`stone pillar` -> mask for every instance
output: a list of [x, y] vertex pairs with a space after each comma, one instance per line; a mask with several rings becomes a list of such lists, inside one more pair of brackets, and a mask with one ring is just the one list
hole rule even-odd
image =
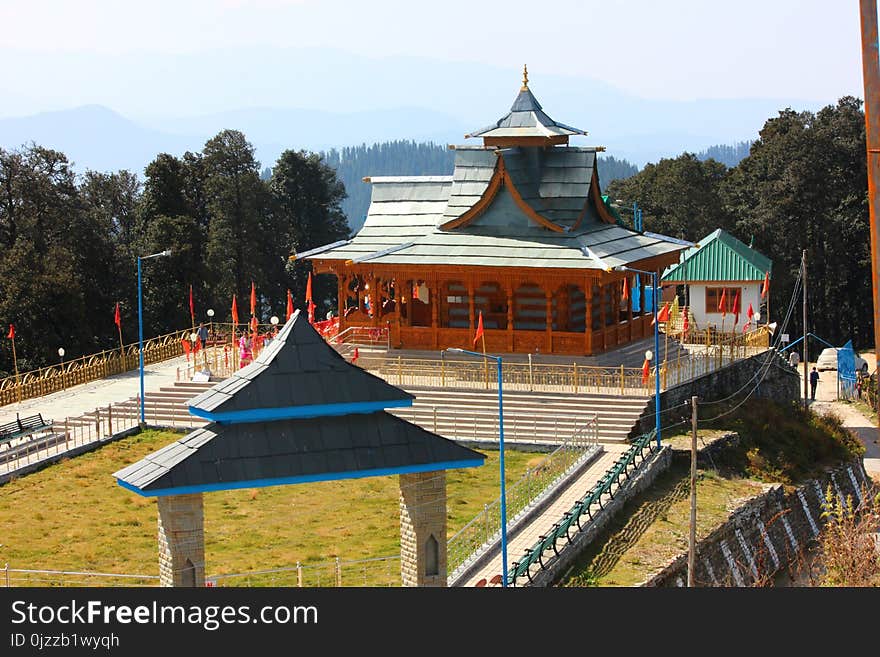
[[399, 475], [400, 497], [400, 529], [402, 585], [406, 587], [424, 586], [431, 587], [447, 587], [447, 537], [446, 474], [445, 470], [429, 472]]
[[204, 537], [203, 506], [202, 493], [158, 497], [158, 536], [160, 571], [160, 584], [166, 587], [205, 587], [205, 560]]

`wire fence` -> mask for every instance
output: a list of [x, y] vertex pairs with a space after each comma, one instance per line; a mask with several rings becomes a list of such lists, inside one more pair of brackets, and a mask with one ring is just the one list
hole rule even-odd
[[[587, 458], [591, 455], [596, 444], [596, 428], [590, 423], [570, 437], [532, 468], [528, 468], [521, 478], [506, 490], [506, 506], [508, 526], [516, 522], [562, 481]], [[447, 569], [450, 574], [449, 579], [453, 580], [501, 537], [501, 508], [499, 496], [447, 541]]]

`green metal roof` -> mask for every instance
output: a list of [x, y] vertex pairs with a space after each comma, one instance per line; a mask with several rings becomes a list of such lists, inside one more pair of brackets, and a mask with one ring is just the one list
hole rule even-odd
[[763, 281], [766, 273], [772, 270], [772, 263], [769, 258], [749, 247], [732, 235], [721, 229], [718, 229], [699, 241], [699, 248], [690, 248], [684, 252], [680, 263], [666, 269], [662, 277], [663, 282], [712, 281]]

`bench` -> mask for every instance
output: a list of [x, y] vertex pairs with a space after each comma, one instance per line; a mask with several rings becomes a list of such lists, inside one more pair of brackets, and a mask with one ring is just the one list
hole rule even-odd
[[52, 421], [43, 419], [41, 413], [23, 418], [17, 417], [16, 421], [0, 424], [0, 444], [7, 443], [17, 438], [26, 436], [51, 427]]

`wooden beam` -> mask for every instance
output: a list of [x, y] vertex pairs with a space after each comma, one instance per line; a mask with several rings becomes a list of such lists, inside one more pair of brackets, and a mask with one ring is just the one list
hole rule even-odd
[[487, 187], [480, 199], [469, 209], [457, 218], [446, 222], [440, 225], [440, 230], [452, 230], [469, 225], [475, 219], [485, 211], [491, 204], [503, 184], [503, 160], [498, 156], [495, 169]]
[[523, 146], [532, 147], [536, 147], [556, 145], [569, 143], [569, 135], [554, 135], [552, 136], [505, 137], [483, 137], [484, 146], [507, 147]]

